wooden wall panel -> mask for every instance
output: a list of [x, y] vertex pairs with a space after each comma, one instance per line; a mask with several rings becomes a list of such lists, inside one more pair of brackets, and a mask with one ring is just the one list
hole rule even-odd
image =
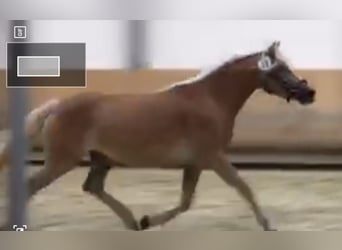
[[[287, 104], [284, 100], [266, 94], [258, 90], [247, 103], [238, 119], [234, 140], [234, 145], [244, 147], [263, 147], [303, 149], [317, 148], [328, 149], [342, 149], [342, 70], [306, 70], [297, 72], [312, 82], [317, 90], [317, 100], [314, 105], [303, 107], [294, 103]], [[133, 72], [118, 70], [111, 71], [88, 71], [88, 88], [65, 89], [61, 88], [36, 88], [28, 90], [30, 98], [29, 109], [37, 106], [51, 98], [61, 98], [85, 91], [97, 91], [107, 93], [140, 93], [149, 92], [187, 78], [196, 74], [197, 70], [145, 70]], [[4, 71], [0, 71], [1, 90], [0, 95], [0, 126], [5, 129], [7, 117], [7, 94]]]

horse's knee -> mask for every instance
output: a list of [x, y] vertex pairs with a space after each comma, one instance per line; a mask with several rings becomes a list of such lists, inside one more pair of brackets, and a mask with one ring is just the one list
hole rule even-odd
[[83, 191], [93, 194], [98, 194], [103, 192], [104, 190], [104, 184], [105, 178], [107, 174], [107, 171], [98, 171], [91, 169], [85, 181], [82, 186]]
[[181, 213], [188, 211], [190, 208], [192, 203], [190, 202], [192, 201], [186, 201], [188, 202], [183, 202], [185, 203], [181, 204], [180, 208], [180, 212], [183, 212]]
[[103, 192], [104, 190], [104, 176], [103, 178], [99, 178], [95, 176], [88, 175], [87, 179], [85, 181], [82, 186], [83, 191], [92, 194], [99, 194]]
[[83, 182], [82, 189], [83, 191], [89, 193], [94, 194], [96, 191], [93, 186], [92, 183], [92, 181], [90, 177], [88, 176], [84, 183]]
[[95, 151], [91, 151], [89, 152], [90, 156], [91, 168], [85, 181], [82, 186], [83, 190], [84, 191], [93, 194], [99, 194], [103, 192], [104, 190], [104, 182], [110, 168], [110, 166], [108, 162], [108, 158], [104, 155], [99, 152]]
[[92, 168], [89, 172], [87, 178], [83, 184], [82, 186], [83, 190], [83, 191], [88, 192], [92, 194], [98, 194], [103, 192], [104, 190], [104, 185], [106, 177], [108, 173], [109, 168]]

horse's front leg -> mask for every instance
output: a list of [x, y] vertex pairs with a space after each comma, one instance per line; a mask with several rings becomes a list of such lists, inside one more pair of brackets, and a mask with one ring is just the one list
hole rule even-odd
[[239, 175], [236, 168], [229, 162], [223, 154], [214, 159], [212, 163], [211, 163], [214, 170], [218, 175], [224, 181], [229, 185], [235, 188], [238, 192], [248, 203], [252, 209], [255, 215], [257, 221], [262, 228], [266, 231], [274, 231], [270, 226], [269, 221], [265, 215], [261, 208], [257, 202], [253, 193], [251, 189], [248, 185]]

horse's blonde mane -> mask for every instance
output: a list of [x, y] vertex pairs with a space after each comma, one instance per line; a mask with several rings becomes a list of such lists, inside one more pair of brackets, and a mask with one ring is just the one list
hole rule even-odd
[[220, 61], [216, 63], [206, 67], [200, 70], [200, 72], [194, 76], [184, 80], [176, 82], [168, 86], [158, 90], [157, 92], [160, 92], [172, 89], [173, 88], [180, 86], [193, 84], [203, 79], [218, 69], [227, 64], [231, 64], [237, 60], [241, 59], [242, 58], [247, 56], [245, 55], [233, 55], [230, 59], [220, 60]]

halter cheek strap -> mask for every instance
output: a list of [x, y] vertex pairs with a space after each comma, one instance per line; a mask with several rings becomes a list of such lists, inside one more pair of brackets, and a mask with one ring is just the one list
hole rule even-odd
[[[272, 62], [271, 58], [264, 53], [263, 53], [260, 58], [258, 62], [257, 61], [257, 66], [260, 71], [261, 71], [262, 75], [262, 77], [266, 77], [266, 74], [270, 72], [276, 65], [276, 63], [272, 63]], [[268, 84], [264, 83], [262, 87], [267, 93], [271, 94], [273, 93], [269, 87]]]

